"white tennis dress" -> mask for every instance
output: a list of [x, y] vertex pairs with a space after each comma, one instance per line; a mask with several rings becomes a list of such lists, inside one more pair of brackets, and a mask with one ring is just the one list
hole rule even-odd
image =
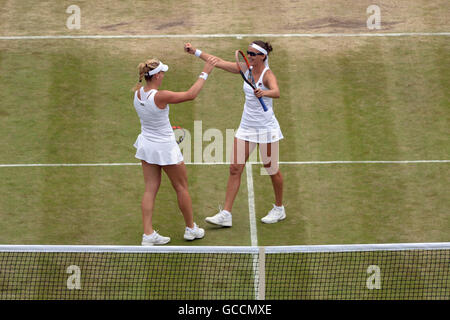
[[141, 86], [140, 93], [141, 100], [139, 99], [136, 90], [134, 98], [134, 106], [141, 122], [141, 132], [138, 136], [134, 146], [137, 150], [135, 156], [138, 159], [146, 161], [147, 163], [161, 165], [171, 165], [179, 163], [184, 160], [179, 147], [176, 142], [175, 137], [169, 118], [169, 104], [163, 109], [158, 108], [154, 101], [155, 94], [159, 91], [153, 89], [146, 93]]
[[[251, 86], [244, 81], [243, 89], [245, 94], [245, 103], [240, 125], [235, 135], [237, 139], [258, 143], [271, 143], [283, 139], [283, 136], [278, 122], [273, 111], [273, 99], [268, 97], [262, 97], [268, 110], [265, 113]], [[267, 66], [262, 72], [260, 77], [256, 83], [257, 88], [264, 90], [268, 90], [268, 88], [264, 86], [263, 79], [265, 74], [269, 69]], [[248, 72], [244, 75], [248, 78]]]

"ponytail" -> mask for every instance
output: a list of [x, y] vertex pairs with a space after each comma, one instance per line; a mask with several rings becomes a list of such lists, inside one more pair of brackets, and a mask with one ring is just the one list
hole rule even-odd
[[144, 63], [140, 63], [137, 68], [138, 68], [139, 76], [138, 81], [135, 86], [132, 90], [133, 91], [139, 90], [142, 86], [142, 79], [143, 79], [146, 72], [149, 72], [145, 70], [147, 65]]

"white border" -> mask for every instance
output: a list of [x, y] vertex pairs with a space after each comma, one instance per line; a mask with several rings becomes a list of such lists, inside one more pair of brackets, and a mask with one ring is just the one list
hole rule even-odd
[[314, 245], [292, 246], [263, 246], [259, 247], [251, 246], [111, 246], [103, 245], [99, 246], [87, 245], [0, 245], [0, 252], [91, 252], [98, 253], [102, 252], [131, 253], [224, 253], [247, 254], [259, 254], [260, 248], [264, 248], [265, 254], [290, 253], [338, 252], [377, 251], [428, 250], [446, 250], [450, 249], [450, 242], [432, 242], [430, 243], [399, 243], [377, 244], [355, 244], [333, 245]]
[[239, 246], [116, 246], [102, 245], [98, 246], [92, 245], [0, 245], [0, 252], [62, 252], [67, 253], [71, 252], [110, 253], [237, 253], [250, 254], [259, 252], [257, 247]]
[[360, 244], [338, 245], [316, 245], [294, 246], [280, 246], [266, 247], [266, 254], [277, 253], [303, 253], [326, 252], [352, 252], [375, 251], [392, 251], [415, 250], [446, 250], [450, 249], [450, 242], [437, 242], [433, 243], [400, 243], [378, 244]]

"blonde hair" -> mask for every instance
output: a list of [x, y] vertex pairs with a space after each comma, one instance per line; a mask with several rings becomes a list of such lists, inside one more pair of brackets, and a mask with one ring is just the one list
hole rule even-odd
[[153, 77], [146, 74], [148, 73], [148, 72], [158, 67], [160, 62], [160, 60], [153, 58], [141, 63], [137, 66], [138, 70], [139, 76], [138, 82], [132, 90], [133, 91], [140, 89], [142, 85], [141, 84], [142, 81], [145, 77], [145, 80], [149, 80]]

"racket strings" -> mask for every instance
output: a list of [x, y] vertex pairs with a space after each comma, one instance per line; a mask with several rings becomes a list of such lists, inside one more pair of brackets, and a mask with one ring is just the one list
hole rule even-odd
[[252, 73], [251, 67], [248, 66], [248, 63], [246, 59], [242, 54], [242, 52], [239, 52], [238, 59], [238, 63], [239, 67], [244, 75], [248, 72], [247, 79], [249, 81], [254, 85], [255, 85], [255, 81], [253, 76]]
[[174, 131], [176, 137], [176, 141], [178, 145], [179, 144], [184, 140], [186, 132], [185, 131], [182, 127], [178, 126], [172, 126], [172, 128]]
[[238, 65], [241, 71], [245, 74], [249, 69], [248, 70], [248, 65], [246, 60], [242, 54], [240, 53], [239, 52], [238, 59]]

